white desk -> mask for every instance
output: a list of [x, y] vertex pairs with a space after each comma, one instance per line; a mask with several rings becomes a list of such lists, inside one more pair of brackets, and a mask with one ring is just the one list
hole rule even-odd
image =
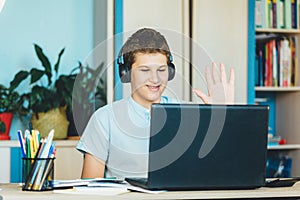
[[270, 188], [262, 188], [250, 190], [220, 190], [198, 191], [188, 191], [168, 192], [157, 194], [148, 194], [135, 192], [131, 192], [122, 194], [115, 196], [88, 195], [59, 194], [51, 191], [43, 192], [34, 192], [22, 191], [20, 186], [13, 184], [0, 184], [1, 191], [0, 192], [0, 200], [29, 200], [41, 199], [62, 200], [73, 199], [71, 200], [94, 199], [104, 199], [109, 200], [113, 199], [122, 200], [149, 199], [160, 199], [158, 200], [167, 199], [253, 199], [261, 199], [266, 198], [270, 199], [274, 198], [281, 199], [300, 199], [300, 181], [292, 187]]

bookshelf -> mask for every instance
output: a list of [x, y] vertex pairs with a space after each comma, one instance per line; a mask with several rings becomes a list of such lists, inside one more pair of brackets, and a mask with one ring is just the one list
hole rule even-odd
[[259, 33], [276, 33], [291, 34], [295, 34], [300, 33], [300, 30], [298, 29], [284, 29], [268, 28], [256, 28], [256, 32]]
[[[266, 104], [270, 106], [270, 119], [269, 121], [270, 133], [276, 136], [280, 136], [287, 141], [285, 145], [273, 146], [268, 146], [268, 155], [286, 155], [292, 159], [292, 167], [291, 176], [300, 176], [300, 124], [298, 120], [300, 116], [300, 47], [299, 4], [300, 0], [272, 1], [256, 0], [254, 8], [255, 12], [255, 51], [256, 55], [255, 60], [255, 85], [254, 89], [255, 93], [255, 102], [259, 104]], [[282, 79], [282, 65], [284, 61], [280, 60], [284, 58], [282, 40], [287, 40], [289, 44], [290, 54], [287, 66], [289, 66], [288, 81], [283, 84], [280, 79]], [[283, 18], [279, 25], [276, 17], [279, 10], [275, 8], [280, 2], [285, 9], [289, 8], [295, 11], [289, 12], [284, 10], [281, 14]], [[270, 41], [274, 41], [272, 46], [267, 46]], [[263, 52], [263, 59], [261, 59], [261, 52]], [[258, 10], [257, 6], [263, 6]], [[258, 15], [257, 10], [262, 11]], [[294, 51], [295, 55], [293, 55], [293, 46], [294, 44]], [[291, 20], [289, 23], [285, 20]], [[257, 22], [257, 19], [262, 20]], [[285, 5], [288, 3], [292, 5]]]
[[272, 146], [268, 146], [268, 149], [269, 151], [274, 150], [299, 150], [300, 148], [300, 144], [286, 144], [284, 145]]
[[298, 86], [294, 86], [292, 87], [255, 87], [255, 91], [258, 92], [300, 92], [300, 87]]

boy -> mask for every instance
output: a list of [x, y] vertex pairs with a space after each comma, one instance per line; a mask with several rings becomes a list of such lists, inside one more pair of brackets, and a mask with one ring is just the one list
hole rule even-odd
[[[175, 68], [170, 50], [165, 38], [158, 32], [152, 29], [145, 28], [139, 30], [128, 39], [120, 51], [118, 59], [119, 69], [119, 74], [122, 82], [131, 84], [131, 96], [98, 109], [92, 116], [76, 148], [84, 153], [84, 161], [82, 173], [82, 178], [109, 177], [116, 177], [120, 178], [131, 177], [146, 177], [148, 162], [149, 135], [150, 117], [150, 109], [152, 103], [178, 103], [177, 100], [161, 95], [166, 87], [168, 81], [173, 79], [175, 74]], [[213, 65], [212, 78], [208, 67], [206, 70], [206, 77], [209, 95], [206, 95], [198, 89], [193, 90], [196, 95], [201, 98], [204, 103], [223, 103], [232, 104], [234, 101], [234, 73], [232, 68], [228, 83], [224, 67], [221, 63], [221, 77], [217, 76], [215, 63]]]

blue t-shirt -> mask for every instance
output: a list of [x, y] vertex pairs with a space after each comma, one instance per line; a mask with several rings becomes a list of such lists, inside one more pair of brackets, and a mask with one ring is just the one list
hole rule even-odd
[[[147, 177], [149, 146], [150, 124], [150, 111], [134, 101], [131, 97], [126, 98], [100, 108], [92, 115], [77, 146], [78, 150], [91, 154], [100, 159], [106, 163], [105, 176], [122, 178], [129, 177]], [[179, 103], [176, 99], [169, 98], [165, 96], [162, 96], [161, 103]]]

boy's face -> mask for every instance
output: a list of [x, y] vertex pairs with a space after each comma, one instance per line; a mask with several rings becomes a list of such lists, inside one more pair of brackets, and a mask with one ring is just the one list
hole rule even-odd
[[132, 96], [135, 101], [144, 107], [149, 109], [152, 103], [159, 103], [161, 99], [161, 96], [167, 84], [168, 80], [168, 74], [167, 57], [160, 53], [137, 53], [135, 56], [135, 61], [132, 65], [131, 76], [131, 82]]

